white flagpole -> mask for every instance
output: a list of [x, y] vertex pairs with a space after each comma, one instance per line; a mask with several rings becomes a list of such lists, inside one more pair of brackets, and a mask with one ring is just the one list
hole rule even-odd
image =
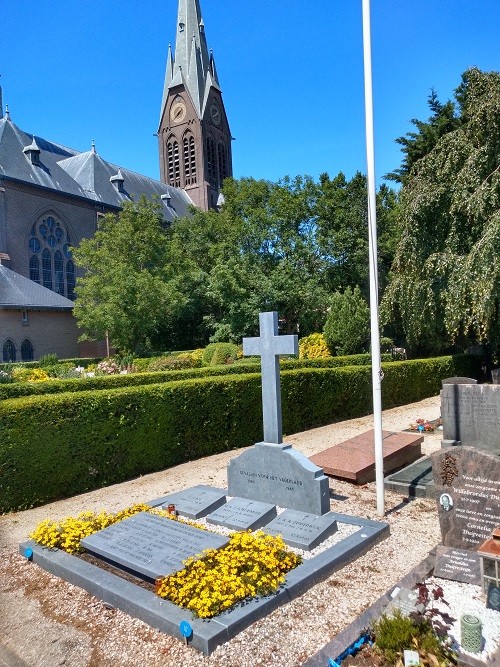
[[363, 35], [365, 90], [365, 112], [367, 163], [368, 197], [369, 264], [370, 286], [371, 345], [374, 424], [375, 469], [376, 475], [377, 510], [378, 516], [385, 516], [384, 489], [382, 418], [381, 387], [382, 378], [379, 329], [378, 286], [376, 204], [375, 183], [373, 109], [370, 14], [370, 0], [363, 0]]

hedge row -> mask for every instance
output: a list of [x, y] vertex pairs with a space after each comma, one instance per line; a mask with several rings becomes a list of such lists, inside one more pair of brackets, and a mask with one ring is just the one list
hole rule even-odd
[[[76, 366], [81, 366], [85, 368], [91, 364], [96, 364], [102, 361], [102, 357], [94, 358], [85, 358], [80, 357], [76, 358], [71, 358], [59, 360], [59, 363], [70, 363]], [[24, 368], [40, 368], [40, 361], [39, 361], [23, 362], [0, 363], [0, 370], [6, 370], [10, 368], [14, 364], [17, 366], [21, 366]]]
[[[261, 384], [259, 374], [252, 374], [204, 378], [117, 389], [7, 399], [0, 404], [0, 512], [22, 509], [129, 479], [212, 454], [252, 444], [262, 438]], [[282, 399], [284, 431], [290, 433], [370, 413], [372, 404], [371, 369], [365, 365], [339, 368], [290, 370], [282, 372]], [[383, 364], [383, 409], [412, 402], [438, 393], [442, 378], [454, 375], [479, 376], [474, 357], [457, 356]]]
[[[161, 383], [177, 380], [236, 374], [260, 373], [260, 361], [250, 363], [207, 367], [182, 370], [171, 370], [121, 375], [98, 376], [91, 378], [59, 379], [50, 380], [43, 382], [19, 382], [7, 384], [0, 384], [0, 400], [25, 396], [106, 389], [121, 388]], [[370, 355], [364, 354], [315, 360], [293, 359], [282, 359], [281, 364], [282, 370], [296, 368], [328, 368], [349, 365], [365, 365], [370, 363]], [[385, 360], [390, 360], [390, 355], [384, 355]]]

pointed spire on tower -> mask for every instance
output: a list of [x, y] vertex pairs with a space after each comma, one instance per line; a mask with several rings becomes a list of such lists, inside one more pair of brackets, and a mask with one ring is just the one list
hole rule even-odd
[[0, 85], [0, 119], [4, 118], [3, 117], [3, 105], [2, 92], [2, 88]]
[[178, 85], [185, 84], [187, 91], [191, 98], [200, 119], [203, 112], [202, 105], [205, 98], [205, 89], [207, 81], [207, 76], [210, 70], [210, 60], [205, 35], [205, 28], [200, 8], [199, 0], [179, 0], [178, 8], [177, 29], [175, 49], [175, 57], [173, 58], [170, 50], [168, 55], [162, 104], [160, 116], [163, 116], [168, 91]]
[[8, 105], [6, 105], [5, 108], [5, 119], [7, 120], [11, 120], [10, 117], [10, 115]]

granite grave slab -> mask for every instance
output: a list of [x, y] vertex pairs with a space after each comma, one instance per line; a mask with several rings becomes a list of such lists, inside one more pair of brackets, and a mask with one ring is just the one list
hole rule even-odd
[[205, 517], [226, 503], [226, 490], [205, 485], [198, 485], [151, 501], [147, 504], [153, 507], [161, 507], [167, 509], [168, 504], [174, 504], [178, 514], [190, 519], [197, 519]]
[[201, 530], [177, 521], [145, 512], [141, 512], [82, 539], [81, 543], [87, 552], [127, 572], [151, 582], [182, 569], [184, 559], [199, 554], [206, 549], [216, 549], [224, 546], [230, 541], [227, 537]]
[[[322, 467], [326, 474], [358, 484], [363, 484], [375, 480], [374, 429], [366, 432], [331, 447], [311, 457], [311, 461], [317, 465]], [[421, 445], [423, 441], [423, 436], [419, 434], [383, 431], [383, 449], [384, 471], [387, 473], [413, 462], [421, 457]]]
[[384, 486], [388, 490], [397, 492], [409, 497], [426, 497], [433, 498], [435, 494], [432, 472], [432, 465], [429, 456], [424, 456], [404, 468], [385, 477], [384, 482]]
[[474, 384], [443, 384], [441, 395], [441, 413], [443, 421], [443, 435], [442, 446], [446, 447], [463, 444], [496, 454], [500, 454], [500, 385]]
[[477, 585], [481, 585], [480, 559], [478, 554], [474, 551], [467, 550], [450, 547], [438, 546], [436, 552], [436, 559], [434, 571], [435, 576], [455, 581]]
[[313, 514], [295, 510], [287, 509], [276, 518], [264, 527], [265, 532], [272, 535], [281, 535], [285, 543], [291, 546], [307, 551], [311, 551], [338, 530], [337, 522], [335, 513], [331, 512], [320, 516]]
[[468, 550], [474, 550], [489, 537], [496, 526], [500, 524], [500, 457], [471, 447], [461, 446], [441, 450], [431, 455], [435, 492], [443, 545]]
[[230, 461], [227, 471], [228, 483], [228, 495], [257, 500], [265, 500], [278, 506], [305, 511], [320, 515], [329, 511], [330, 504], [328, 479], [322, 470], [290, 445], [280, 444], [258, 443]]
[[233, 530], [256, 530], [268, 523], [277, 516], [277, 510], [275, 505], [258, 501], [241, 498], [233, 498], [206, 517], [207, 522], [217, 525], [221, 525]]
[[301, 595], [312, 586], [323, 580], [367, 551], [377, 543], [389, 535], [389, 526], [385, 523], [336, 513], [337, 521], [358, 526], [358, 531], [303, 563], [287, 574], [285, 584], [273, 595], [253, 599], [210, 620], [193, 618], [191, 612], [175, 605], [167, 600], [163, 600], [153, 593], [95, 565], [57, 549], [47, 549], [30, 540], [20, 544], [20, 553], [50, 573], [86, 590], [108, 604], [178, 639], [183, 640], [179, 628], [180, 621], [189, 621], [194, 632], [188, 639], [188, 644], [208, 655], [251, 624], [267, 615], [275, 609]]

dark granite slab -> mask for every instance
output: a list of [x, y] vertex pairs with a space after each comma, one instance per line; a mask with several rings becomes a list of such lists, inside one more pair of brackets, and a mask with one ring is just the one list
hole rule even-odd
[[226, 502], [226, 490], [205, 485], [199, 485], [156, 499], [147, 503], [154, 508], [160, 506], [166, 509], [169, 504], [174, 504], [178, 514], [187, 518], [194, 519], [202, 518], [214, 511]]
[[277, 510], [275, 505], [258, 501], [241, 498], [233, 498], [205, 518], [207, 522], [216, 525], [221, 525], [233, 530], [257, 530], [274, 519], [277, 515]]
[[409, 497], [434, 497], [434, 486], [431, 460], [427, 455], [402, 469], [385, 477], [384, 484], [386, 489], [397, 492]]
[[320, 516], [300, 511], [287, 509], [276, 518], [264, 527], [264, 532], [274, 535], [281, 535], [285, 543], [289, 545], [309, 552], [326, 539], [336, 532], [338, 528], [335, 513], [331, 512]]
[[500, 457], [471, 447], [460, 446], [438, 451], [431, 456], [438, 512], [443, 545], [462, 549], [473, 550], [489, 537], [494, 528], [500, 524]]
[[470, 446], [495, 454], [500, 455], [500, 386], [484, 384], [444, 384], [441, 393], [441, 413], [443, 421], [443, 439], [442, 443], [444, 447], [459, 444]]
[[445, 579], [477, 585], [481, 585], [480, 560], [479, 556], [477, 552], [450, 547], [438, 546], [437, 551], [434, 575]]
[[159, 577], [168, 575], [183, 568], [183, 561], [190, 557], [199, 554], [206, 549], [215, 549], [226, 545], [230, 540], [226, 537], [208, 532], [176, 521], [144, 512], [142, 512], [84, 538], [81, 543], [87, 552], [119, 568], [153, 583]]

